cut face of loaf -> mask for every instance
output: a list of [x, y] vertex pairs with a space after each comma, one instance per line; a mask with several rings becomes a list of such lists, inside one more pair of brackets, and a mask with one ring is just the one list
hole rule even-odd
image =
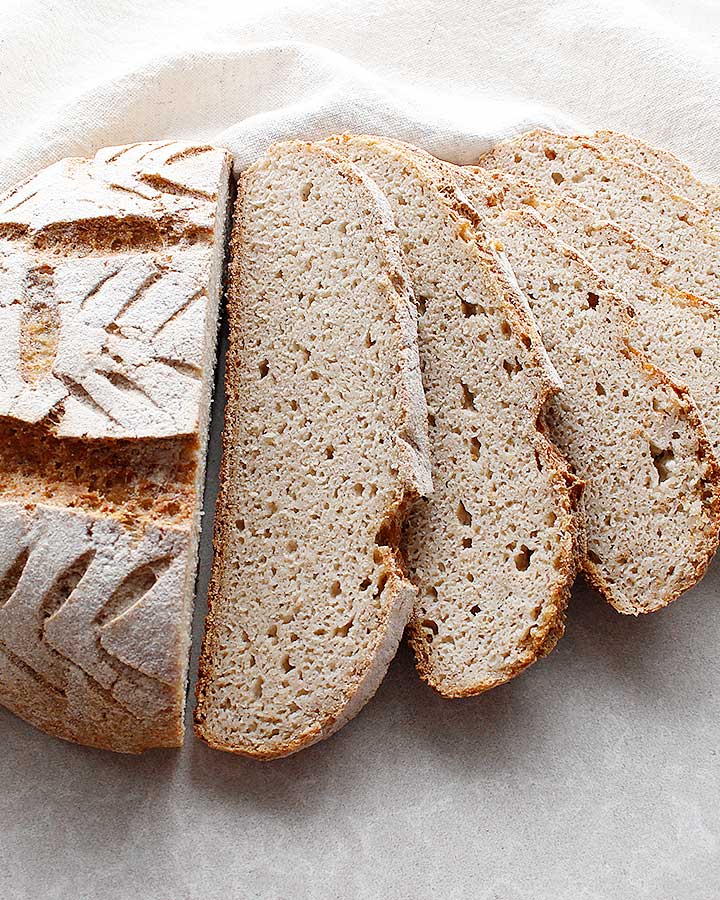
[[668, 261], [641, 244], [614, 223], [598, 220], [594, 211], [570, 199], [561, 199], [554, 203], [543, 203], [533, 198], [533, 184], [505, 179], [506, 192], [504, 204], [511, 206], [528, 202], [547, 221], [551, 223], [560, 238], [582, 254], [617, 293], [622, 295], [633, 308], [631, 339], [633, 345], [645, 352], [650, 360], [677, 382], [687, 386], [697, 407], [716, 456], [720, 455], [720, 308], [706, 299], [688, 294], [667, 281], [672, 275]]
[[377, 189], [358, 170], [326, 148], [300, 142], [277, 145], [241, 176], [232, 241], [229, 296], [230, 348], [226, 367], [227, 405], [215, 541], [216, 553], [199, 677], [196, 732], [215, 748], [265, 758], [287, 755], [329, 735], [356, 714], [378, 687], [402, 635], [416, 593], [399, 568], [398, 534], [408, 502], [431, 490], [427, 442], [427, 412], [420, 377], [414, 309], [387, 207]]
[[[34, 725], [60, 738], [127, 753], [182, 743], [187, 668], [217, 320], [224, 252], [230, 157], [224, 150], [174, 143], [102, 150], [93, 161], [67, 160], [29, 180], [4, 199], [0, 306], [5, 336], [0, 393], [0, 702]], [[111, 394], [94, 392], [99, 370], [113, 365], [124, 374], [105, 379]], [[78, 366], [78, 382], [72, 384], [62, 359]], [[130, 273], [147, 272], [150, 265], [152, 277], [129, 282]], [[194, 299], [187, 305], [190, 280]]]
[[718, 213], [720, 209], [720, 189], [718, 185], [705, 183], [697, 179], [688, 167], [668, 151], [652, 147], [637, 139], [624, 134], [612, 131], [597, 131], [590, 138], [593, 144], [599, 147], [603, 152], [611, 154], [620, 159], [627, 160], [646, 169], [659, 179], [666, 183], [679, 194], [689, 199], [699, 207], [709, 213]]
[[551, 434], [587, 486], [584, 495], [587, 530], [586, 574], [618, 611], [633, 614], [654, 611], [670, 602], [700, 579], [717, 546], [720, 505], [717, 466], [695, 408], [686, 394], [628, 344], [629, 322], [624, 305], [590, 266], [568, 246], [562, 243], [531, 209], [504, 210], [497, 196], [497, 182], [466, 170], [454, 169], [456, 180], [491, 232], [500, 242], [535, 315], [546, 348], [563, 381], [564, 389], [552, 402], [547, 419]]
[[586, 138], [574, 138], [537, 130], [498, 145], [480, 159], [481, 167], [533, 181], [539, 194], [546, 199], [565, 196], [573, 198], [597, 211], [598, 215], [615, 221], [653, 249], [671, 259], [674, 282], [684, 290], [701, 295], [714, 302], [720, 301], [720, 229], [717, 221], [688, 199], [679, 195], [668, 185], [632, 162], [621, 160], [602, 150]]
[[430, 442], [435, 490], [430, 499], [414, 508], [406, 526], [405, 551], [418, 596], [409, 629], [420, 675], [444, 696], [468, 696], [506, 681], [551, 649], [562, 634], [565, 607], [576, 568], [575, 486], [565, 463], [538, 430], [537, 421], [551, 394], [559, 389], [557, 377], [545, 354], [527, 305], [489, 245], [480, 241], [450, 180], [406, 145], [372, 137], [343, 136], [328, 142], [366, 172], [387, 196], [392, 209], [419, 310], [420, 357], [430, 417]]
[[216, 327], [217, 297], [213, 295], [213, 253], [221, 172], [227, 169], [227, 151], [209, 147], [172, 142], [103, 149], [92, 159], [64, 159], [29, 179], [0, 199], [0, 328], [4, 337], [0, 351], [0, 415], [31, 423], [43, 422], [57, 435], [96, 438], [138, 438], [196, 434], [201, 428], [200, 413], [208, 396], [204, 378], [212, 375], [212, 345], [197, 337]]

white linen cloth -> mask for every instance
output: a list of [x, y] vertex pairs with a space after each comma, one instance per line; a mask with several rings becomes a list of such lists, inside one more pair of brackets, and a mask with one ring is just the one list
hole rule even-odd
[[253, 2], [217, 0], [5, 0], [0, 3], [0, 124], [0, 192], [47, 163], [66, 155], [86, 155], [105, 145], [174, 137], [217, 141], [233, 150], [238, 168], [247, 164], [273, 140], [286, 137], [315, 137], [347, 129], [382, 133], [410, 140], [454, 161], [469, 161], [496, 139], [534, 125], [580, 129], [610, 127], [625, 130], [672, 149], [710, 178], [720, 176], [720, 159], [715, 151], [720, 121], [720, 6], [715, 0], [421, 0]]

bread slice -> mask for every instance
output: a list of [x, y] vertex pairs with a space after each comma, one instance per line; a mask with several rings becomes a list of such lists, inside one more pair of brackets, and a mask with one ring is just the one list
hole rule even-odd
[[605, 153], [586, 138], [575, 138], [540, 130], [536, 130], [499, 144], [480, 159], [481, 167], [533, 181], [544, 197], [569, 196], [596, 210], [599, 215], [616, 221], [653, 249], [671, 259], [674, 283], [687, 292], [701, 295], [714, 302], [720, 301], [720, 232], [717, 221], [688, 199], [679, 195], [668, 185], [637, 165]]
[[538, 418], [560, 384], [540, 341], [534, 322], [508, 271], [490, 244], [481, 240], [467, 217], [468, 211], [449, 180], [403, 144], [369, 136], [344, 136], [330, 139], [330, 144], [362, 168], [386, 194], [393, 212], [419, 308], [420, 356], [430, 415], [430, 443], [435, 485], [434, 495], [413, 510], [406, 527], [405, 549], [411, 574], [420, 591], [408, 630], [421, 676], [445, 697], [468, 696], [504, 683], [551, 649], [563, 633], [564, 612], [577, 565], [577, 488], [565, 464], [538, 427]]
[[608, 130], [599, 130], [590, 136], [590, 140], [605, 153], [609, 153], [620, 159], [628, 160], [652, 173], [655, 177], [663, 181], [679, 194], [689, 199], [699, 207], [707, 212], [717, 214], [720, 210], [720, 186], [703, 182], [695, 177], [689, 167], [668, 151], [653, 147], [636, 138], [621, 133]]
[[720, 456], [720, 307], [704, 298], [688, 294], [667, 281], [672, 275], [669, 261], [655, 253], [613, 222], [599, 220], [593, 210], [570, 199], [560, 198], [554, 203], [538, 201], [532, 183], [506, 178], [505, 205], [529, 204], [549, 223], [563, 240], [583, 255], [614, 290], [628, 301], [633, 310], [631, 342], [676, 382], [687, 386], [698, 409], [716, 457]]
[[455, 179], [489, 229], [500, 240], [539, 325], [546, 348], [563, 381], [565, 390], [551, 402], [548, 419], [551, 436], [565, 454], [579, 477], [588, 483], [583, 497], [587, 524], [587, 552], [584, 573], [618, 611], [628, 614], [647, 613], [663, 607], [699, 580], [717, 547], [720, 522], [720, 472], [696, 410], [685, 389], [679, 387], [630, 345], [627, 306], [570, 246], [563, 243], [532, 209], [505, 210], [498, 201], [496, 181], [455, 167]]
[[189, 143], [167, 142], [108, 148], [91, 160], [64, 160], [25, 182], [0, 200], [0, 320], [5, 338], [0, 351], [0, 701], [31, 723], [61, 738], [127, 753], [182, 743], [187, 668], [218, 310], [225, 250], [230, 158], [224, 150]]
[[387, 206], [374, 185], [334, 152], [313, 144], [294, 142], [276, 145], [241, 176], [232, 241], [229, 297], [230, 345], [226, 373], [228, 396], [215, 540], [216, 553], [200, 668], [195, 719], [197, 734], [215, 748], [262, 758], [285, 756], [331, 734], [356, 714], [376, 689], [396, 651], [416, 593], [402, 573], [398, 548], [399, 532], [408, 503], [431, 490], [427, 438], [427, 413], [420, 375], [414, 309]]

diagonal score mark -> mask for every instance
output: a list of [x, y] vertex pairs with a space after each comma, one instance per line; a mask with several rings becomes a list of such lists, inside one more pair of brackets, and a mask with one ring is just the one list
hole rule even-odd
[[171, 565], [174, 556], [168, 555], [141, 565], [130, 572], [123, 580], [97, 614], [94, 621], [101, 628], [119, 618], [143, 598], [145, 597]]
[[152, 334], [152, 338], [156, 338], [160, 333], [164, 329], [188, 309], [189, 309], [192, 304], [205, 295], [205, 287], [201, 288], [192, 295], [177, 309], [165, 320], [158, 326]]
[[117, 267], [108, 274], [101, 278], [99, 282], [85, 295], [80, 304], [80, 308], [82, 309], [86, 308], [88, 302], [94, 298], [105, 284], [113, 278], [118, 275], [122, 267]]
[[35, 191], [30, 194], [26, 196], [14, 205], [2, 211], [2, 214], [5, 215], [9, 214], [15, 211], [24, 204], [30, 200], [37, 195], [38, 191]]
[[96, 400], [85, 387], [70, 376], [64, 373], [59, 373], [58, 377], [66, 386], [72, 395], [78, 402], [83, 403], [95, 411], [100, 413], [119, 426], [120, 423], [109, 411]]

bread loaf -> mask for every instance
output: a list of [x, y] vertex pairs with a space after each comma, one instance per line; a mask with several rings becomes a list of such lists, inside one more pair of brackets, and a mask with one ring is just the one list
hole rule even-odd
[[316, 145], [295, 142], [277, 145], [241, 176], [232, 241], [228, 303], [230, 345], [225, 374], [228, 394], [215, 539], [216, 553], [201, 660], [195, 721], [197, 734], [215, 748], [262, 758], [285, 756], [329, 735], [356, 714], [374, 692], [396, 650], [416, 594], [402, 572], [398, 550], [399, 532], [408, 503], [431, 490], [427, 440], [427, 413], [420, 377], [414, 309], [387, 205], [375, 186], [334, 152]]
[[0, 324], [4, 336], [0, 350], [0, 702], [30, 722], [59, 737], [102, 748], [131, 752], [182, 742], [187, 663], [204, 476], [205, 442], [213, 381], [215, 338], [223, 262], [230, 161], [226, 151], [201, 145], [167, 142], [108, 148], [91, 160], [63, 160], [22, 184], [0, 200]]

